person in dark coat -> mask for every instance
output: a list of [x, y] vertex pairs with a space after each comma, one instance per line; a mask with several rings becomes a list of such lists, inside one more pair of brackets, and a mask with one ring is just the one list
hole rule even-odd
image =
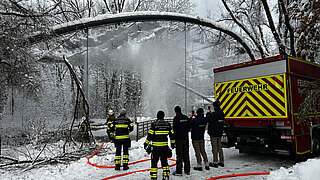
[[129, 169], [128, 165], [129, 157], [129, 147], [131, 146], [131, 142], [130, 138], [129, 133], [133, 131], [133, 125], [130, 119], [125, 116], [126, 115], [126, 111], [125, 109], [121, 109], [120, 111], [120, 115], [116, 118], [110, 126], [110, 135], [114, 137], [114, 141], [116, 149], [115, 168], [115, 170], [120, 170], [121, 162], [121, 151], [123, 146], [123, 170], [127, 170]]
[[182, 176], [182, 171], [183, 165], [184, 163], [184, 171], [188, 176], [190, 173], [190, 168], [189, 147], [189, 138], [188, 134], [190, 131], [191, 127], [190, 120], [187, 116], [182, 114], [181, 109], [178, 105], [174, 109], [176, 115], [173, 120], [173, 131], [175, 132], [176, 148], [177, 161], [175, 162], [177, 163], [175, 172], [173, 172], [173, 175]]
[[[223, 133], [224, 121], [224, 114], [221, 108], [220, 107], [220, 102], [216, 100], [213, 104], [214, 110], [207, 118], [208, 118], [208, 133], [210, 136], [211, 144], [212, 146], [213, 160], [214, 161], [209, 164], [211, 167], [217, 167], [219, 166], [224, 167], [224, 159], [223, 152], [222, 148], [221, 137]], [[219, 155], [219, 160], [218, 158]]]
[[194, 170], [202, 171], [202, 162], [201, 155], [203, 159], [203, 160], [205, 164], [205, 169], [207, 170], [211, 169], [209, 167], [207, 155], [205, 149], [205, 145], [204, 136], [205, 130], [207, 123], [207, 118], [204, 117], [204, 111], [202, 108], [198, 108], [196, 112], [197, 114], [194, 119], [191, 120], [191, 135], [192, 143], [197, 161], [197, 167], [194, 167]]
[[151, 180], [156, 180], [157, 178], [157, 164], [160, 158], [163, 171], [163, 180], [168, 180], [170, 172], [167, 159], [168, 157], [172, 156], [172, 152], [168, 145], [168, 135], [170, 138], [170, 143], [172, 148], [174, 148], [175, 143], [174, 136], [174, 132], [171, 127], [170, 123], [164, 120], [165, 115], [163, 111], [158, 111], [157, 116], [157, 121], [151, 124], [151, 128], [149, 129], [148, 134], [146, 140], [144, 144], [144, 147], [147, 151], [149, 154], [148, 146], [150, 143], [152, 144], [151, 149], [152, 154], [151, 157], [151, 169], [150, 173], [151, 177]]

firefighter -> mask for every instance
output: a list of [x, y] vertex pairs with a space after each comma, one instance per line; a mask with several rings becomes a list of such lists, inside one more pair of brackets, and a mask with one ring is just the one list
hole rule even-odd
[[168, 136], [170, 137], [170, 141], [171, 147], [173, 150], [175, 147], [174, 133], [173, 129], [172, 131], [171, 124], [163, 119], [165, 115], [163, 111], [158, 111], [157, 116], [157, 121], [153, 123], [152, 123], [151, 127], [148, 132], [147, 138], [144, 144], [144, 148], [146, 149], [149, 154], [150, 152], [149, 145], [150, 141], [152, 145], [151, 147], [152, 149], [151, 162], [151, 169], [150, 173], [151, 177], [151, 180], [156, 180], [157, 178], [157, 165], [159, 158], [160, 158], [163, 171], [163, 180], [168, 180], [170, 172], [168, 164], [167, 158], [172, 156], [172, 152], [168, 145]]
[[80, 128], [79, 130], [82, 143], [85, 142], [89, 142], [89, 136], [88, 127], [88, 123], [86, 119], [86, 117], [82, 117], [81, 124], [80, 123]]
[[114, 137], [112, 135], [111, 137], [110, 131], [110, 127], [113, 122], [115, 119], [116, 118], [113, 110], [109, 110], [108, 112], [108, 116], [106, 124], [107, 124], [107, 134], [110, 142], [112, 143], [114, 141]]
[[[223, 133], [224, 121], [224, 114], [221, 108], [220, 107], [220, 103], [219, 101], [215, 101], [213, 104], [214, 110], [208, 118], [208, 134], [210, 135], [211, 145], [212, 145], [213, 161], [209, 165], [216, 168], [219, 166], [224, 167], [224, 157], [222, 148], [221, 137]], [[218, 160], [218, 156], [219, 154], [219, 158]]]
[[180, 106], [176, 106], [174, 109], [176, 115], [173, 120], [173, 129], [175, 133], [176, 147], [177, 163], [175, 172], [173, 172], [173, 175], [180, 176], [182, 176], [182, 172], [183, 164], [184, 162], [184, 171], [188, 176], [190, 173], [190, 168], [189, 147], [189, 138], [188, 134], [190, 131], [191, 127], [190, 120], [187, 116], [182, 114]]
[[123, 147], [123, 170], [127, 170], [129, 169], [128, 165], [129, 157], [129, 148], [131, 144], [129, 133], [133, 131], [133, 125], [130, 119], [125, 116], [126, 115], [126, 111], [125, 109], [121, 109], [120, 111], [120, 115], [116, 118], [110, 126], [110, 135], [114, 137], [114, 141], [116, 149], [115, 164], [115, 170], [120, 170], [121, 162], [121, 150]]

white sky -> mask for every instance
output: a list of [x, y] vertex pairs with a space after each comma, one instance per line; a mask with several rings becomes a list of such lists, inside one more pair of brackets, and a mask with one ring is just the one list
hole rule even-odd
[[[223, 3], [222, 5], [221, 0], [191, 0], [198, 6], [195, 8], [195, 12], [202, 17], [206, 17], [210, 14], [211, 18], [213, 19], [217, 19], [217, 17], [213, 17], [220, 14], [221, 9], [223, 9]], [[208, 13], [209, 12], [210, 12], [212, 13]]]

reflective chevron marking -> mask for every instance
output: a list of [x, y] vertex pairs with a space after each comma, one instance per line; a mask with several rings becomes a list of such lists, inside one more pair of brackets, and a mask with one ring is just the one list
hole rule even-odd
[[245, 79], [241, 80], [224, 82], [215, 84], [215, 89], [216, 99], [221, 102], [221, 107], [225, 114], [227, 118], [283, 118], [287, 117], [287, 110], [285, 74], [278, 74], [276, 75], [266, 76], [255, 78]]

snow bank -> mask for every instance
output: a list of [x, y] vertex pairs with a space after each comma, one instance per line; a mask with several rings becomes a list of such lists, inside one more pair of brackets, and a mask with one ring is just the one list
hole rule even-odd
[[268, 176], [268, 180], [316, 180], [320, 179], [320, 173], [319, 169], [320, 165], [320, 159], [309, 159], [309, 160], [305, 162], [299, 163], [290, 168], [287, 169], [282, 167], [279, 170], [271, 172], [269, 178]]

